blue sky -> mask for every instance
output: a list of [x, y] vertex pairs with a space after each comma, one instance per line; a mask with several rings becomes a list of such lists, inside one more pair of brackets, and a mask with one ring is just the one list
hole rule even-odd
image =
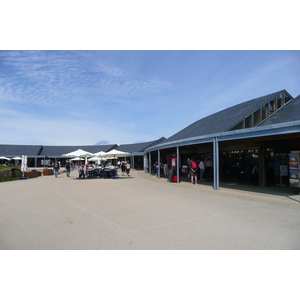
[[220, 110], [254, 98], [285, 89], [294, 97], [300, 94], [300, 51], [210, 51], [206, 50], [194, 51], [97, 51], [73, 51], [10, 51], [0, 51], [0, 111], [2, 126], [0, 134], [1, 144], [83, 145], [92, 145], [98, 143], [123, 144], [149, 141], [157, 139], [163, 136], [167, 138], [195, 121]]

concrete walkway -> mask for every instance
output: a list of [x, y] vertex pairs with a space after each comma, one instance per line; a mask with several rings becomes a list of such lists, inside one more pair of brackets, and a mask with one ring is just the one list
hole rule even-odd
[[247, 191], [222, 188], [218, 191], [214, 191], [211, 186], [203, 185], [190, 186], [189, 182], [168, 183], [166, 179], [158, 179], [141, 171], [131, 171], [131, 177], [122, 176], [118, 179], [99, 179], [77, 180], [78, 171], [73, 171], [70, 179], [63, 174], [56, 178], [52, 176], [44, 176], [32, 179], [0, 183], [1, 198], [0, 203], [0, 249], [202, 249], [300, 249], [300, 195], [285, 193], [267, 193], [262, 189]]

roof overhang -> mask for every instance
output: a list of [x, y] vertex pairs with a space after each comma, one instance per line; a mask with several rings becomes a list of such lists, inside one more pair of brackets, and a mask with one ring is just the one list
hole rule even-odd
[[225, 141], [243, 139], [260, 137], [276, 135], [281, 135], [295, 133], [300, 133], [300, 119], [299, 121], [295, 121], [276, 124], [265, 126], [255, 127], [244, 129], [223, 132], [212, 134], [193, 137], [160, 144], [146, 149], [145, 154], [149, 152], [164, 149], [175, 147], [186, 146], [196, 144], [200, 144], [204, 143], [213, 142], [215, 138], [219, 141]]

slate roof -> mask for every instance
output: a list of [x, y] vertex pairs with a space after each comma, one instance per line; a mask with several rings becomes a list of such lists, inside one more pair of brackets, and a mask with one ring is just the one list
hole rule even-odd
[[293, 121], [297, 121], [300, 120], [300, 95], [290, 101], [284, 106], [280, 109], [278, 110], [267, 119], [262, 122], [259, 126], [262, 126], [275, 124]]
[[42, 146], [40, 145], [7, 145], [3, 144], [1, 145], [0, 146], [0, 156], [14, 157], [19, 156], [25, 155], [30, 156], [36, 156], [37, 154], [40, 150]]
[[139, 152], [144, 152], [147, 148], [155, 145], [162, 142], [162, 141], [167, 140], [163, 137], [159, 139], [158, 140], [146, 142], [140, 143], [128, 144], [124, 144], [120, 145], [117, 149], [121, 151], [132, 153]]
[[84, 150], [88, 152], [95, 153], [101, 151], [107, 152], [108, 151], [112, 149], [117, 147], [117, 144], [111, 144], [109, 145], [94, 145], [74, 146], [44, 146], [42, 151], [40, 155], [43, 156], [60, 156], [67, 153], [80, 149]]
[[211, 115], [197, 121], [188, 126], [170, 137], [163, 142], [169, 142], [198, 136], [216, 133], [228, 131], [230, 129], [261, 106], [266, 103], [270, 101], [275, 97], [285, 90], [283, 90], [253, 99], [233, 106], [215, 113]]
[[4, 156], [11, 157], [25, 155], [33, 157], [38, 156], [42, 156], [57, 157], [63, 154], [80, 149], [82, 149], [92, 153], [96, 153], [97, 152], [102, 151], [106, 152], [118, 146], [115, 144], [110, 145], [96, 145], [74, 146], [53, 146], [31, 145], [0, 145], [0, 156]]

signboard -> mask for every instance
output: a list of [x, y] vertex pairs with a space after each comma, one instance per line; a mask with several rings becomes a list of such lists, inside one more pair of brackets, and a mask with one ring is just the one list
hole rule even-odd
[[289, 153], [289, 178], [290, 186], [300, 188], [300, 155], [299, 151], [295, 151], [291, 153]]

